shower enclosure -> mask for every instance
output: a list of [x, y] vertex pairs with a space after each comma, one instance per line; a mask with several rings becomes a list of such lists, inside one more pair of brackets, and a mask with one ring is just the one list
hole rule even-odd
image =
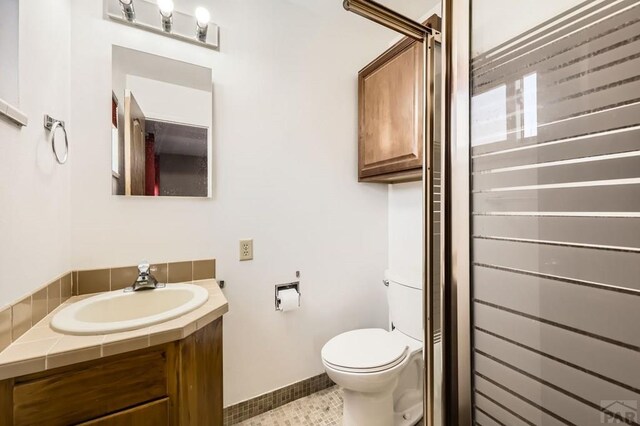
[[563, 425], [640, 424], [640, 329], [640, 143], [640, 2], [617, 0], [510, 2], [502, 0], [449, 0], [445, 5], [443, 36], [446, 54], [447, 76], [445, 115], [448, 125], [443, 141], [450, 149], [452, 205], [451, 280], [446, 283], [454, 295], [448, 306], [458, 345], [444, 348], [451, 369], [448, 412], [457, 419], [449, 424], [512, 425]]
[[345, 8], [424, 43], [427, 131], [424, 138], [424, 288], [425, 425], [598, 425], [610, 423], [640, 425], [640, 150], [640, 2], [636, 0], [540, 0], [533, 2], [502, 0], [443, 0], [442, 33], [437, 33], [370, 0], [345, 0]]

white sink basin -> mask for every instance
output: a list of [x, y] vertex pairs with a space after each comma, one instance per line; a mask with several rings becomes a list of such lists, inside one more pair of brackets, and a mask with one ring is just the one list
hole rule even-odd
[[190, 284], [170, 284], [163, 288], [133, 292], [114, 291], [97, 295], [74, 303], [61, 310], [52, 318], [51, 327], [55, 330], [66, 334], [83, 335], [105, 334], [130, 330], [146, 327], [178, 317], [196, 309], [204, 304], [208, 298], [208, 291], [202, 287]]

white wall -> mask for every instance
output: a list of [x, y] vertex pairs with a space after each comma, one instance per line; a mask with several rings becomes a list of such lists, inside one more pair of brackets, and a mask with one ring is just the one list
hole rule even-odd
[[417, 182], [390, 185], [388, 194], [389, 222], [388, 228], [389, 240], [389, 259], [388, 264], [392, 279], [403, 284], [421, 288], [423, 272], [422, 267], [422, 230], [423, 226], [422, 215], [422, 182]]
[[137, 76], [133, 75], [126, 75], [126, 86], [133, 94], [146, 118], [156, 120], [187, 124], [211, 128], [212, 116], [212, 96], [211, 91], [205, 91]]
[[[69, 26], [70, 0], [20, 1], [19, 56], [20, 88], [20, 109], [28, 115], [29, 123], [27, 127], [21, 128], [0, 119], [0, 220], [0, 306], [10, 303], [70, 269], [70, 167], [75, 155], [74, 151], [81, 142], [76, 136], [70, 119], [69, 96], [70, 91], [69, 72]], [[42, 122], [45, 113], [66, 121], [70, 136], [70, 161], [62, 167], [56, 164]]]
[[[394, 34], [343, 10], [341, 2], [278, 0], [207, 1], [215, 21], [221, 25], [221, 51], [214, 52], [106, 21], [102, 16], [102, 0], [72, 0], [72, 80], [77, 90], [72, 91], [75, 148], [72, 187], [74, 267], [83, 268], [132, 264], [144, 258], [155, 261], [213, 257], [218, 259], [218, 277], [226, 281], [231, 312], [225, 317], [224, 348], [225, 406], [323, 372], [319, 350], [329, 338], [347, 329], [386, 325], [387, 313], [385, 294], [380, 281], [388, 260], [387, 186], [357, 183], [357, 71], [388, 46]], [[111, 43], [213, 68], [214, 98], [213, 106], [214, 176], [213, 199], [204, 200], [124, 198], [111, 196], [110, 181], [109, 97], [111, 92]], [[294, 280], [294, 271], [301, 270], [302, 310], [285, 314], [274, 312], [273, 285]], [[238, 239], [254, 238], [254, 261], [238, 262]]]

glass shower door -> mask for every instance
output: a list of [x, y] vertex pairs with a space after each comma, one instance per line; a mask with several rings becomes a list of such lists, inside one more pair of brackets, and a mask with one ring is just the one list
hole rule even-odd
[[471, 1], [471, 277], [473, 417], [478, 425], [563, 425], [640, 424], [640, 169], [640, 5], [638, 1], [564, 1], [510, 2], [503, 0]]

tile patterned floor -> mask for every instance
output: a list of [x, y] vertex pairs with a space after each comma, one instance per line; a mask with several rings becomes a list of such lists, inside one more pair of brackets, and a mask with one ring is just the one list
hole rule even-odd
[[342, 391], [336, 386], [331, 387], [277, 408], [275, 409], [237, 424], [239, 426], [289, 426], [334, 425], [339, 426], [342, 422], [342, 410], [343, 406]]

